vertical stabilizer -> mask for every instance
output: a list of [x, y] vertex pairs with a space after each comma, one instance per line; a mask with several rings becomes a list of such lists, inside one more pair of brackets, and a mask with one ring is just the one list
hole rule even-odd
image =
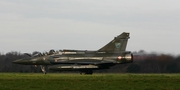
[[110, 42], [106, 45], [97, 51], [104, 52], [118, 52], [116, 53], [121, 52], [122, 52], [126, 50], [126, 48], [128, 40], [130, 37], [129, 38], [130, 33], [124, 32], [122, 34], [116, 37]]

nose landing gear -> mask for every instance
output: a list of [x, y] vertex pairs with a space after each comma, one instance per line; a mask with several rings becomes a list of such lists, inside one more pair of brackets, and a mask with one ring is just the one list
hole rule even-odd
[[43, 73], [43, 74], [47, 74], [46, 70], [45, 69], [46, 67], [42, 65], [40, 65], [41, 69]]

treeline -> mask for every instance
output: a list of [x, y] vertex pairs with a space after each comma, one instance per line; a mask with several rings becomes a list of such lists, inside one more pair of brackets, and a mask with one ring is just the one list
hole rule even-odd
[[[179, 73], [180, 71], [180, 56], [176, 56], [168, 54], [149, 53], [146, 53], [146, 52], [142, 50], [138, 52], [134, 52], [134, 61], [133, 63], [123, 64], [119, 64], [112, 67], [110, 68], [112, 69], [103, 70], [99, 70], [95, 72], [118, 73]], [[41, 71], [40, 66], [36, 67], [32, 65], [19, 65], [11, 63], [12, 61], [26, 57], [27, 57], [26, 55], [22, 54], [19, 52], [11, 52], [4, 54], [0, 54], [0, 72], [23, 72], [40, 73]], [[48, 69], [48, 72], [52, 72], [54, 71], [49, 71]]]
[[4, 54], [0, 54], [0, 72], [41, 72], [40, 68], [38, 68], [32, 65], [21, 65], [13, 64], [12, 61], [19, 59], [21, 59], [27, 57], [26, 55], [22, 54], [19, 52], [11, 52]]
[[115, 72], [132, 73], [179, 73], [180, 71], [180, 55], [176, 56], [168, 54], [151, 53], [146, 53], [146, 52], [142, 50], [138, 52], [134, 52], [134, 59], [133, 63], [127, 64], [123, 64], [114, 66], [110, 71], [111, 72]]

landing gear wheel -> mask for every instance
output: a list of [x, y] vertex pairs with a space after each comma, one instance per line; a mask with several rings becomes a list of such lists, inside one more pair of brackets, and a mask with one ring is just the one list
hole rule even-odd
[[41, 69], [43, 73], [43, 74], [47, 74], [45, 68], [45, 66], [40, 65]]
[[86, 74], [92, 75], [93, 73], [93, 71], [92, 70], [88, 70], [86, 71], [81, 71], [80, 73], [81, 75]]

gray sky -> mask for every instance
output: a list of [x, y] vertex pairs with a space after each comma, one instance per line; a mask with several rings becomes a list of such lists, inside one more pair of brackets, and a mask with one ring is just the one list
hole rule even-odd
[[23, 53], [26, 52], [30, 53], [34, 51], [47, 51], [51, 49], [59, 50], [60, 49], [71, 49], [92, 50], [96, 50], [100, 48], [106, 44], [116, 36], [124, 32], [130, 32], [130, 39], [126, 50], [133, 51], [144, 50], [148, 52], [155, 52], [166, 53], [179, 54], [180, 52], [179, 48], [180, 44], [179, 40], [180, 40], [180, 0], [0, 0], [0, 45], [1, 49], [0, 52], [6, 53], [12, 51], [19, 51]]

